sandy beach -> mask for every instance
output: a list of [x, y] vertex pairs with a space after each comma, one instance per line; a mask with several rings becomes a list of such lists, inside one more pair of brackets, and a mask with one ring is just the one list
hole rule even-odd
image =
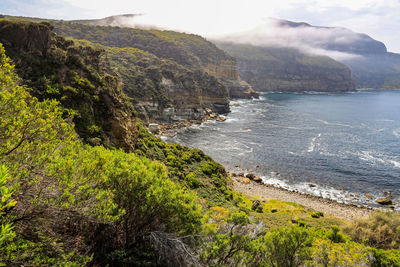
[[257, 183], [252, 181], [248, 184], [243, 183], [234, 178], [233, 188], [238, 191], [250, 196], [258, 197], [267, 200], [277, 199], [277, 200], [294, 202], [314, 210], [323, 212], [325, 214], [333, 216], [347, 221], [351, 221], [357, 218], [367, 217], [372, 211], [372, 209], [365, 207], [359, 207], [352, 205], [345, 204], [330, 200], [310, 195], [300, 194], [302, 193], [288, 191], [284, 189], [278, 188], [268, 185]]

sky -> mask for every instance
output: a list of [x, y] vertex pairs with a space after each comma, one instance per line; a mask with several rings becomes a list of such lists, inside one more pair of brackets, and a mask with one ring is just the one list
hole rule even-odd
[[365, 33], [376, 39], [385, 43], [389, 51], [400, 53], [400, 0], [245, 0], [125, 0], [12, 0], [0, 0], [0, 14], [70, 20], [75, 19], [87, 19], [100, 18], [120, 14], [144, 14], [139, 21], [165, 28], [199, 34], [207, 37], [249, 30], [263, 24], [266, 18], [270, 17], [308, 23], [319, 26], [338, 26], [345, 27], [357, 32]]

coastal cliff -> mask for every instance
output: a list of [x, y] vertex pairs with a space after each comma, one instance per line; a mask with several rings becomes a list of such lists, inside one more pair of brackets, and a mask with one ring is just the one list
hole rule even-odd
[[355, 89], [354, 82], [352, 81], [350, 69], [344, 65], [328, 57], [305, 54], [295, 49], [287, 48], [260, 47], [256, 46], [218, 42], [217, 45], [231, 55], [236, 57], [238, 62], [239, 75], [253, 87], [260, 91], [291, 92], [317, 91], [322, 92], [334, 92], [351, 91]]
[[245, 81], [241, 79], [238, 73], [238, 66], [236, 60], [226, 60], [224, 61], [220, 61], [216, 63], [210, 63], [206, 65], [205, 70], [208, 73], [220, 79], [225, 86], [229, 89], [229, 97], [234, 99], [237, 98], [246, 98], [244, 99], [258, 98], [259, 97], [258, 93], [254, 90], [252, 86]]
[[103, 50], [87, 46], [80, 46], [53, 33], [53, 27], [47, 23], [13, 22], [2, 20], [0, 24], [0, 43], [3, 43], [8, 54], [16, 65], [16, 72], [22, 79], [22, 83], [30, 89], [30, 93], [41, 100], [49, 98], [57, 100], [74, 115], [74, 122], [76, 126], [76, 130], [85, 142], [93, 144], [105, 144], [130, 150], [134, 148], [137, 135], [135, 111], [129, 101], [122, 93], [122, 83], [121, 79], [102, 58]]
[[[304, 22], [298, 22], [269, 18], [260, 26], [248, 31], [220, 37], [217, 41], [224, 43], [218, 46], [224, 49], [232, 55], [238, 58], [239, 73], [246, 81], [250, 77], [242, 72], [248, 73], [248, 68], [257, 68], [262, 65], [265, 70], [260, 73], [249, 73], [254, 80], [255, 75], [265, 80], [256, 85], [266, 88], [261, 90], [275, 90], [277, 83], [283, 84], [281, 90], [293, 91], [297, 86], [302, 88], [310, 86], [309, 90], [318, 90], [319, 86], [324, 91], [331, 91], [330, 87], [337, 86], [339, 91], [345, 91], [351, 89], [347, 72], [338, 64], [332, 69], [332, 61], [340, 62], [351, 70], [351, 79], [355, 80], [355, 88], [396, 89], [400, 88], [400, 54], [388, 52], [384, 43], [362, 33], [358, 33], [344, 27], [332, 27], [314, 26]], [[278, 71], [273, 74], [278, 78], [270, 77], [268, 66], [275, 64]], [[332, 58], [330, 63], [325, 59], [325, 65], [320, 63], [323, 56]], [[298, 54], [293, 56], [293, 50], [297, 50]], [[263, 60], [263, 64], [253, 60]], [[298, 61], [307, 60], [306, 64]], [[272, 79], [265, 79], [264, 75]], [[267, 85], [270, 80], [272, 85]], [[324, 84], [324, 80], [330, 81]], [[248, 61], [243, 64], [243, 60]], [[303, 80], [300, 76], [304, 76]]]

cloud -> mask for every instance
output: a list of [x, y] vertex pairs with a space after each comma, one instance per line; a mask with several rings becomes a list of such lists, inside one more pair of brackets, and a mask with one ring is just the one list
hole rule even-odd
[[251, 0], [245, 1], [237, 0], [144, 0], [47, 0], [1, 0], [0, 13], [29, 16], [63, 19], [101, 18], [113, 15], [130, 13], [147, 15], [139, 19], [144, 22], [167, 28], [176, 29], [208, 36], [217, 34], [242, 31], [253, 28], [261, 23], [265, 17], [276, 17], [296, 21], [305, 21], [314, 25], [343, 26], [359, 32], [364, 32], [387, 43], [388, 47], [392, 50], [400, 52], [400, 37], [397, 32], [400, 27], [400, 1], [396, 0], [267, 0]]

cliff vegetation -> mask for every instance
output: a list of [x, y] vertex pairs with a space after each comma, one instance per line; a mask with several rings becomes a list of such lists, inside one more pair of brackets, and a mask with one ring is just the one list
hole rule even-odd
[[[85, 46], [91, 44], [72, 41], [51, 33], [51, 25], [44, 23], [11, 22], [0, 20], [0, 38], [7, 50], [0, 46], [0, 264], [6, 266], [251, 266], [399, 266], [398, 218], [395, 213], [375, 214], [371, 219], [375, 224], [359, 222], [350, 225], [337, 219], [314, 212], [294, 203], [250, 198], [233, 190], [231, 186], [232, 181], [223, 167], [199, 150], [166, 143], [149, 133], [131, 105], [131, 99], [122, 91], [121, 75], [103, 59], [106, 48]], [[392, 238], [382, 243], [379, 235], [374, 235], [375, 229]], [[21, 38], [15, 39], [8, 34], [16, 29]], [[34, 40], [46, 40], [37, 44]], [[89, 131], [94, 127], [96, 135]]]

